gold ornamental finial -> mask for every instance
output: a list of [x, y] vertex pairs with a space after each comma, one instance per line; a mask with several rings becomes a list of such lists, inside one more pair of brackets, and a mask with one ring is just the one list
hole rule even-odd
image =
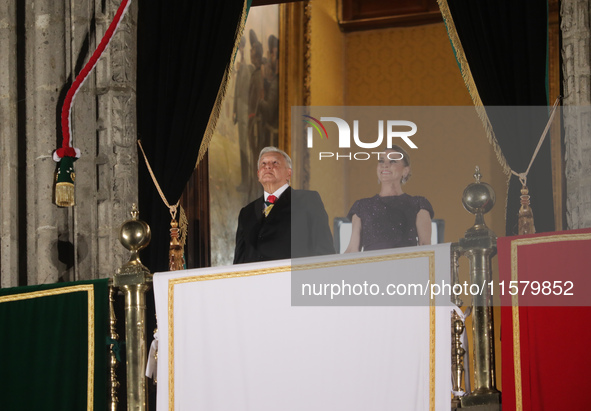
[[133, 203], [132, 205], [132, 209], [130, 213], [132, 217], [132, 220], [137, 220], [139, 215], [139, 211], [136, 203]]
[[151, 237], [151, 231], [149, 225], [143, 221], [139, 219], [139, 213], [137, 205], [134, 202], [130, 213], [132, 218], [123, 223], [120, 230], [119, 238], [122, 245], [131, 252], [130, 260], [123, 266], [135, 266], [144, 267], [139, 258], [139, 251], [144, 248], [149, 244]]
[[466, 210], [475, 215], [476, 217], [474, 226], [469, 229], [466, 233], [467, 236], [484, 235], [494, 235], [486, 225], [483, 216], [492, 209], [495, 203], [495, 193], [492, 187], [488, 184], [484, 182], [481, 182], [482, 175], [478, 166], [476, 166], [474, 175], [475, 181], [467, 186], [462, 195], [462, 202]]
[[474, 175], [473, 175], [475, 179], [477, 184], [479, 184], [482, 176], [480, 172], [479, 166], [476, 166]]

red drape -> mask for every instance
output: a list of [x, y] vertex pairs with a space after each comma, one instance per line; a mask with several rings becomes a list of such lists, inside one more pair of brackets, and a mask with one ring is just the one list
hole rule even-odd
[[[591, 337], [591, 328], [588, 323], [591, 316], [591, 299], [589, 295], [591, 280], [591, 229], [585, 229], [535, 235], [498, 238], [498, 252], [500, 279], [505, 285], [505, 295], [502, 300], [501, 321], [503, 410], [578, 410], [589, 409], [587, 386], [588, 371], [591, 367], [591, 353], [588, 348]], [[550, 281], [552, 285], [562, 285], [562, 292], [559, 287], [544, 289], [551, 295], [540, 297], [527, 292], [522, 296], [523, 281]], [[519, 281], [517, 306], [511, 306], [512, 297], [508, 295], [510, 280]], [[563, 286], [568, 281], [573, 281], [573, 287]], [[564, 295], [569, 287], [573, 295]]]

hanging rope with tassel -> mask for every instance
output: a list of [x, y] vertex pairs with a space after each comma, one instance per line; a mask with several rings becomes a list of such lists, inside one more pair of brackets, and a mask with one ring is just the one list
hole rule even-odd
[[[171, 221], [170, 235], [171, 237], [169, 249], [169, 270], [173, 271], [185, 269], [186, 267], [184, 256], [184, 248], [186, 239], [188, 223], [184, 210], [180, 205], [180, 200], [174, 205], [170, 205], [165, 197], [155, 176], [152, 170], [140, 140], [138, 140], [138, 144], [143, 155], [148, 170], [156, 188], [162, 200], [170, 212], [172, 218]], [[176, 218], [178, 209], [180, 209], [180, 214], [179, 218], [180, 222], [180, 228]]]
[[58, 169], [55, 178], [55, 204], [61, 207], [69, 207], [75, 204], [74, 186], [75, 178], [74, 168], [73, 164], [81, 155], [80, 149], [73, 147], [72, 142], [71, 113], [74, 100], [79, 90], [86, 80], [113, 37], [129, 7], [131, 0], [123, 0], [120, 5], [115, 15], [114, 19], [110, 24], [98, 46], [87, 63], [79, 74], [74, 80], [66, 95], [62, 108], [61, 117], [62, 139], [62, 147], [55, 150], [53, 154], [53, 158], [58, 164]]
[[534, 161], [550, 128], [561, 97], [559, 95], [554, 104], [548, 121], [531, 159], [527, 169], [524, 173], [518, 173], [511, 169], [511, 173], [519, 178], [522, 185], [520, 200], [521, 205], [518, 214], [518, 235], [529, 234], [535, 234], [535, 229], [533, 212], [530, 206], [530, 200], [529, 191], [527, 185], [527, 176]]

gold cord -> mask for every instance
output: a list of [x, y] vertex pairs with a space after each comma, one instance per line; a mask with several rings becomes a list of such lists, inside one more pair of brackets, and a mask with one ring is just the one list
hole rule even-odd
[[176, 215], [178, 206], [179, 206], [180, 200], [174, 205], [171, 206], [168, 202], [164, 194], [161, 189], [159, 184], [154, 174], [146, 155], [140, 140], [138, 140], [138, 144], [143, 155], [145, 160], [146, 165], [151, 177], [158, 192], [165, 205], [169, 208], [172, 219], [176, 219]]
[[184, 248], [186, 243], [188, 228], [188, 221], [184, 208], [181, 206], [179, 206], [180, 210], [179, 220], [180, 236], [179, 241], [184, 250]]
[[519, 178], [520, 182], [524, 188], [527, 184], [527, 176], [534, 161], [540, 149], [550, 127], [553, 121], [554, 116], [559, 102], [561, 97], [560, 96], [556, 98], [551, 114], [544, 130], [536, 148], [531, 159], [527, 169], [524, 173], [518, 173], [511, 169], [511, 173]]

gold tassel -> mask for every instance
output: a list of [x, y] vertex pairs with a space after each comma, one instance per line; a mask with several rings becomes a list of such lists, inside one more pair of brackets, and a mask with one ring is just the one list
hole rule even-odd
[[57, 206], [62, 207], [70, 207], [75, 205], [75, 190], [74, 186], [75, 182], [75, 174], [73, 164], [76, 159], [77, 158], [65, 156], [59, 162], [55, 176], [55, 182], [54, 201]]
[[75, 202], [74, 189], [74, 184], [70, 183], [56, 183], [55, 192], [55, 205], [62, 207], [69, 207], [74, 206]]
[[184, 255], [183, 248], [180, 243], [179, 238], [179, 232], [178, 223], [174, 218], [171, 222], [171, 227], [170, 232], [171, 238], [169, 252], [169, 271], [183, 270], [185, 267]]
[[529, 234], [534, 234], [535, 230], [533, 212], [530, 206], [530, 197], [528, 194], [528, 188], [523, 184], [521, 191], [521, 206], [518, 215], [518, 235]]

